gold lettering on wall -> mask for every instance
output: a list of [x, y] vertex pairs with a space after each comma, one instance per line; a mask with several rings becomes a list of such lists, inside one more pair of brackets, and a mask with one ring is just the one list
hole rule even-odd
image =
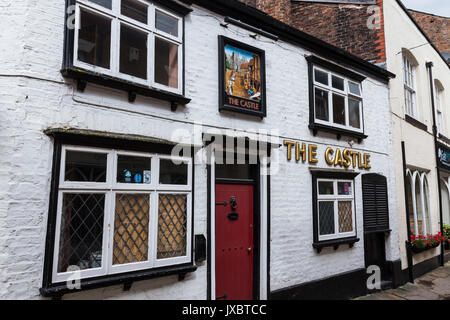
[[[360, 152], [352, 151], [348, 149], [344, 149], [327, 147], [324, 155], [326, 163], [330, 166], [348, 168], [350, 167], [369, 170], [371, 168], [370, 161], [370, 154], [363, 154]], [[286, 140], [285, 139], [284, 144], [287, 148], [287, 157], [288, 161], [292, 160], [292, 150], [295, 145], [295, 158], [298, 163], [300, 160], [305, 164], [307, 157], [309, 163], [314, 164], [319, 162], [318, 157], [317, 159], [318, 151], [317, 153], [318, 146], [313, 144], [307, 145], [306, 143], [294, 142]]]

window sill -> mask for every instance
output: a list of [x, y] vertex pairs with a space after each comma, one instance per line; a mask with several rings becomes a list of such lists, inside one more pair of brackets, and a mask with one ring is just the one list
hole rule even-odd
[[316, 249], [317, 253], [321, 252], [323, 248], [328, 247], [333, 247], [335, 251], [336, 250], [342, 245], [349, 245], [349, 248], [353, 248], [353, 247], [355, 243], [360, 241], [360, 239], [356, 237], [350, 237], [352, 238], [336, 239], [324, 241], [316, 242], [315, 241], [312, 245], [314, 249]]
[[84, 92], [87, 82], [89, 82], [116, 89], [128, 92], [128, 96], [129, 102], [134, 102], [137, 94], [170, 102], [172, 111], [176, 111], [178, 105], [186, 105], [192, 100], [179, 94], [169, 92], [149, 87], [118, 78], [105, 75], [79, 68], [73, 67], [69, 67], [61, 70], [61, 72], [64, 77], [71, 78], [77, 81], [77, 89]]
[[335, 134], [337, 135], [337, 139], [340, 140], [342, 136], [347, 136], [352, 137], [358, 139], [358, 143], [362, 143], [362, 140], [366, 139], [368, 136], [363, 133], [353, 131], [334, 127], [321, 124], [314, 123], [309, 125], [309, 129], [313, 130], [313, 133], [315, 137], [319, 131], [321, 131]]
[[131, 287], [133, 282], [168, 276], [173, 275], [179, 275], [179, 281], [182, 281], [187, 273], [195, 272], [197, 268], [194, 264], [185, 264], [183, 265], [166, 267], [162, 268], [127, 273], [102, 277], [81, 280], [81, 289], [70, 289], [67, 287], [67, 283], [60, 283], [47, 286], [40, 289], [40, 294], [45, 297], [53, 297], [60, 298], [65, 294], [78, 292], [88, 290], [123, 284], [124, 288], [124, 291], [128, 291]]
[[414, 126], [418, 128], [427, 132], [428, 132], [428, 128], [427, 125], [424, 124], [416, 119], [412, 117], [407, 114], [405, 114], [405, 121]]

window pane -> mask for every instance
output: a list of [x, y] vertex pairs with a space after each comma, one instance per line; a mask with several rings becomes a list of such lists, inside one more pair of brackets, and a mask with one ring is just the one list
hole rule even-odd
[[345, 97], [339, 95], [333, 94], [333, 119], [334, 123], [339, 124], [345, 125]]
[[82, 270], [97, 268], [101, 268], [102, 253], [105, 194], [75, 194], [64, 194], [61, 217], [60, 240], [58, 266], [58, 272], [67, 272], [69, 267], [74, 266]]
[[78, 59], [83, 62], [93, 65], [108, 69], [110, 68], [110, 56], [111, 34], [111, 20], [102, 16], [93, 14], [84, 10], [81, 10], [80, 15], [80, 24], [78, 44]]
[[349, 106], [349, 116], [350, 126], [360, 129], [361, 128], [360, 117], [360, 102], [357, 100], [349, 98], [348, 100]]
[[116, 200], [114, 229], [113, 260], [114, 265], [140, 262], [148, 260], [149, 240], [149, 194], [116, 194]]
[[176, 37], [178, 37], [178, 19], [164, 13], [158, 10], [156, 10], [156, 27], [157, 29]]
[[352, 195], [352, 182], [338, 182], [338, 195]]
[[158, 247], [157, 258], [162, 259], [175, 257], [186, 256], [187, 242], [187, 195], [161, 194], [159, 196], [158, 238]]
[[341, 78], [334, 76], [332, 76], [332, 84], [333, 88], [344, 91], [344, 80]]
[[328, 74], [319, 70], [315, 69], [314, 73], [315, 75], [315, 81], [323, 84], [328, 86]]
[[108, 9], [112, 9], [112, 0], [89, 0], [89, 1], [104, 7]]
[[315, 90], [315, 118], [320, 120], [329, 121], [329, 117], [328, 96], [328, 92], [317, 88]]
[[107, 158], [107, 154], [103, 154], [86, 152], [70, 151], [66, 151], [65, 176], [65, 181], [90, 182], [106, 182]]
[[144, 79], [147, 79], [147, 33], [139, 31], [124, 25], [121, 25], [120, 46], [120, 72]]
[[322, 195], [333, 195], [334, 193], [334, 183], [331, 181], [320, 181], [319, 184], [319, 194]]
[[147, 24], [148, 20], [148, 6], [140, 2], [132, 0], [121, 0], [121, 14], [140, 22]]
[[178, 45], [169, 42], [161, 39], [155, 36], [155, 81], [160, 84], [174, 88], [178, 88]]
[[335, 233], [334, 212], [334, 202], [332, 201], [322, 201], [324, 202], [319, 202], [319, 234], [322, 235], [328, 235], [333, 234]]
[[360, 85], [352, 82], [349, 82], [349, 92], [355, 95], [361, 96], [361, 94]]
[[142, 157], [128, 156], [118, 155], [117, 182], [122, 183], [150, 184], [151, 184], [151, 158]]
[[352, 201], [339, 201], [338, 204], [339, 227], [339, 233], [352, 232], [353, 230], [353, 222], [352, 205]]
[[184, 163], [177, 165], [171, 160], [164, 160], [166, 159], [160, 161], [160, 184], [184, 185], [187, 185], [188, 181], [188, 164]]

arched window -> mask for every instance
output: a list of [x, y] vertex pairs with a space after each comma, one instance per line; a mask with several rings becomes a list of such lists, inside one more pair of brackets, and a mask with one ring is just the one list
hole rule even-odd
[[407, 50], [403, 48], [403, 68], [404, 82], [405, 104], [405, 110], [406, 114], [414, 118], [418, 119], [418, 112], [416, 92], [416, 66], [418, 65], [417, 61], [411, 53]]
[[411, 172], [408, 168], [407, 173], [407, 182], [406, 180], [408, 206], [409, 212], [409, 217], [411, 228], [411, 233], [418, 235], [419, 234], [425, 234], [432, 233], [432, 227], [430, 211], [430, 195], [427, 174], [416, 170]]
[[443, 220], [444, 224], [450, 225], [450, 178], [446, 181], [442, 179], [440, 183], [441, 192], [442, 202]]

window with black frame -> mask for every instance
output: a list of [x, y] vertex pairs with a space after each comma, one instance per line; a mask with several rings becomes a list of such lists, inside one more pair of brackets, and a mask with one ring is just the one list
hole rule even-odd
[[136, 0], [73, 0], [75, 4], [75, 20], [73, 65], [86, 70], [124, 80], [129, 82], [178, 94], [182, 94], [183, 32], [182, 16], [156, 5], [150, 1]]
[[96, 148], [62, 145], [56, 218], [52, 274], [52, 283], [60, 283], [68, 280], [75, 272], [79, 272], [82, 279], [178, 265], [191, 262], [192, 190], [192, 159], [165, 155]]

